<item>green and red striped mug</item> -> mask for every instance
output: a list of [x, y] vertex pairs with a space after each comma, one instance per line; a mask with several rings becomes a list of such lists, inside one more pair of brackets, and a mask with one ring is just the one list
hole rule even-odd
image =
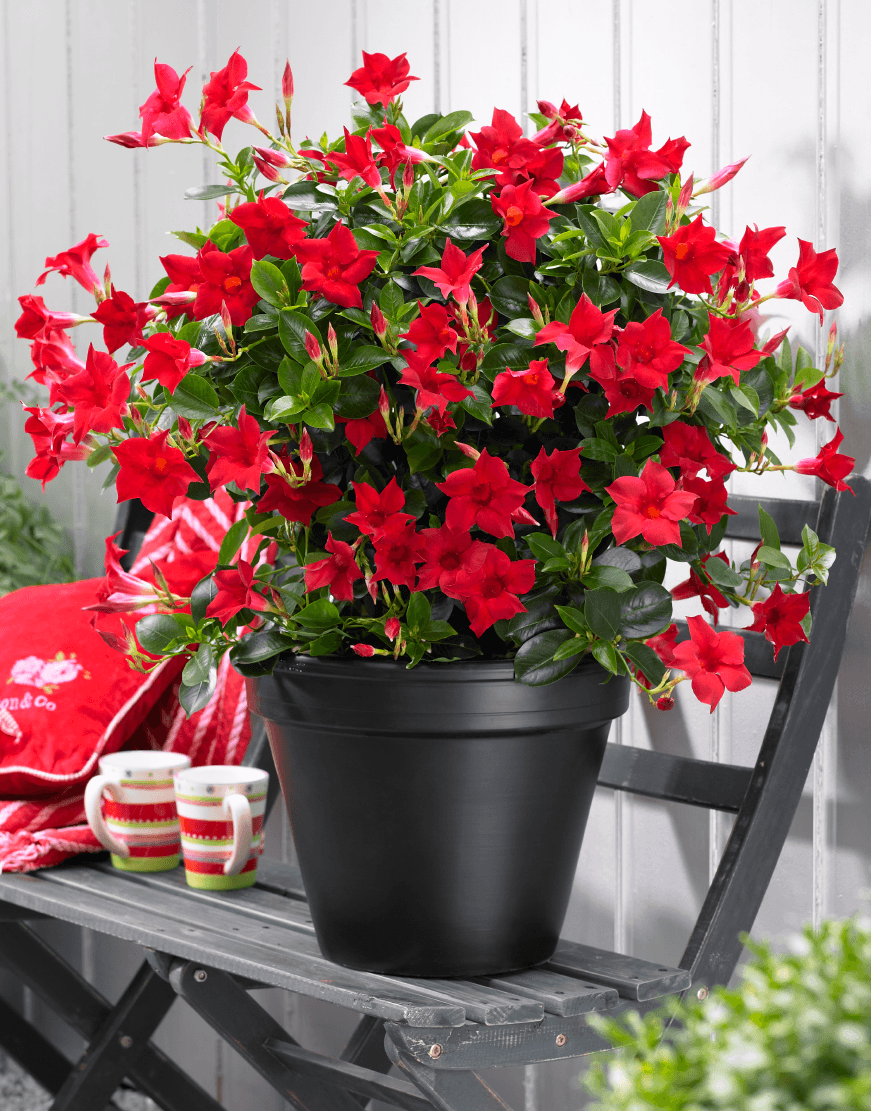
[[175, 773], [175, 793], [180, 825], [181, 843], [188, 885], [197, 888], [226, 890], [247, 887], [255, 884], [257, 863], [263, 846], [263, 826], [269, 773], [259, 769], [226, 765], [214, 765], [186, 769]]
[[180, 859], [180, 831], [175, 799], [173, 775], [190, 766], [189, 758], [182, 754], [150, 750], [130, 750], [103, 756], [99, 762], [100, 773], [92, 778], [85, 787], [84, 806], [88, 824], [102, 845], [110, 851], [113, 866], [122, 870], [144, 872], [164, 871], [177, 867]]

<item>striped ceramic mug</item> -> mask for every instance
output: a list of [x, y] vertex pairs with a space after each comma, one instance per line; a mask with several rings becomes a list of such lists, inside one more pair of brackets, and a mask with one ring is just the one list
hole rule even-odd
[[263, 846], [262, 831], [267, 793], [268, 773], [256, 768], [215, 765], [184, 769], [175, 775], [175, 793], [181, 833], [181, 843], [188, 885], [196, 888], [235, 889], [253, 885], [256, 879], [257, 862]]
[[187, 755], [169, 752], [143, 750], [120, 752], [104, 756], [99, 761], [100, 773], [87, 783], [84, 799], [86, 816], [91, 829], [104, 847], [110, 850], [113, 866], [123, 870], [145, 872], [169, 870], [177, 867], [180, 857], [179, 821], [176, 813], [173, 774], [191, 765]]

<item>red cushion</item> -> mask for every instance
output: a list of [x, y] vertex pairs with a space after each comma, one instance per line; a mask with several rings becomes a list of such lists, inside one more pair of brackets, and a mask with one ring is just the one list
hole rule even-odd
[[[26, 587], [0, 598], [0, 798], [47, 795], [84, 781], [96, 772], [99, 755], [121, 749], [183, 667], [184, 659], [166, 659], [147, 675], [132, 670], [125, 656], [109, 647], [91, 626], [92, 613], [82, 609], [93, 603], [102, 580], [94, 579], [69, 584]], [[136, 616], [131, 616], [128, 624], [135, 626]]]

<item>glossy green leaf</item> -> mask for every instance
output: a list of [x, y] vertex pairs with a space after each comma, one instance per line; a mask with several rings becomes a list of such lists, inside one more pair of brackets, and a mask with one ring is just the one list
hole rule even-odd
[[613, 641], [620, 631], [622, 607], [621, 602], [621, 596], [609, 589], [601, 588], [587, 592], [584, 607], [585, 619], [591, 631], [598, 637], [606, 641]]
[[643, 581], [631, 592], [619, 596], [622, 611], [619, 624], [621, 635], [628, 639], [643, 639], [653, 636], [670, 622], [672, 614], [672, 597], [670, 591], [657, 582]]
[[290, 292], [282, 272], [273, 264], [265, 260], [255, 260], [252, 265], [250, 279], [255, 291], [260, 294], [261, 298], [277, 308], [287, 304], [290, 300]]
[[220, 400], [212, 385], [205, 379], [189, 371], [179, 383], [171, 397], [171, 406], [176, 413], [188, 419], [213, 419], [218, 415]]
[[161, 614], [141, 618], [136, 625], [136, 636], [142, 648], [146, 651], [157, 655], [161, 655], [185, 643], [187, 634], [186, 626], [178, 621], [174, 616]]
[[310, 603], [295, 614], [295, 620], [308, 629], [325, 630], [339, 624], [340, 616], [337, 606], [325, 599], [321, 599]]
[[666, 669], [656, 652], [647, 645], [640, 643], [630, 642], [623, 647], [623, 652], [643, 673], [653, 687], [657, 687], [664, 677]]
[[219, 565], [225, 566], [231, 563], [247, 537], [250, 527], [248, 520], [244, 517], [230, 526], [221, 543], [217, 561]]
[[537, 634], [524, 642], [518, 650], [514, 663], [514, 672], [516, 680], [527, 685], [536, 686], [545, 685], [556, 681], [571, 672], [578, 661], [573, 657], [567, 660], [553, 661], [554, 654], [563, 643], [573, 637], [566, 628], [558, 628]]

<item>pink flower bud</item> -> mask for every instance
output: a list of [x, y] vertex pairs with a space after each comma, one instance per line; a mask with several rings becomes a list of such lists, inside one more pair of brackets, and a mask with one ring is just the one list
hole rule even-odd
[[338, 345], [336, 332], [331, 322], [328, 326], [327, 339], [328, 343], [333, 359], [337, 359], [338, 355]]
[[529, 292], [528, 295], [528, 302], [530, 310], [537, 323], [542, 324], [544, 323], [542, 312], [537, 302]]
[[687, 181], [683, 186], [680, 192], [678, 202], [678, 209], [681, 214], [685, 211], [688, 206], [693, 195], [693, 191], [694, 177], [691, 173]]
[[414, 170], [411, 160], [405, 163], [403, 171], [403, 186], [405, 191], [408, 192], [411, 188], [414, 182]]
[[382, 418], [386, 421], [390, 413], [390, 400], [382, 385], [379, 396], [378, 408]]
[[224, 329], [228, 337], [232, 336], [232, 322], [230, 314], [225, 301], [222, 300], [221, 304], [220, 315]]
[[299, 457], [304, 465], [311, 463], [313, 456], [313, 447], [310, 435], [307, 428], [304, 429], [299, 442]]
[[261, 160], [272, 166], [280, 169], [292, 167], [293, 163], [292, 159], [283, 151], [270, 148], [260, 147], [255, 146], [253, 149]]
[[471, 445], [465, 444], [456, 440], [454, 446], [460, 450], [464, 455], [476, 461], [480, 456], [481, 453]]
[[294, 94], [294, 83], [292, 71], [288, 59], [282, 77], [282, 95], [286, 106], [289, 110]]
[[708, 182], [703, 185], [695, 192], [694, 196], [699, 196], [716, 190], [734, 178], [749, 158], [745, 158], [736, 163], [727, 165], [712, 175]]
[[362, 643], [358, 643], [351, 646], [352, 650], [359, 656], [364, 658], [368, 658], [375, 655], [375, 650], [373, 646]]
[[662, 696], [656, 700], [656, 707], [661, 710], [666, 711], [671, 710], [675, 704], [675, 699], [670, 696]]
[[286, 181], [276, 168], [270, 165], [264, 160], [255, 155], [251, 158], [261, 175], [271, 181], [278, 183], [283, 183]]
[[304, 343], [307, 353], [312, 361], [319, 364], [322, 360], [322, 353], [320, 345], [315, 336], [311, 332], [306, 331], [304, 339]]
[[396, 617], [390, 617], [385, 623], [385, 632], [391, 641], [394, 641], [399, 634], [401, 625], [399, 619]]
[[177, 419], [179, 432], [184, 439], [189, 441], [193, 441], [193, 431], [191, 426], [187, 419], [179, 415]]
[[559, 111], [555, 105], [545, 100], [538, 100], [537, 105], [539, 113], [549, 119], [554, 119], [559, 115]]
[[387, 335], [387, 326], [386, 321], [377, 303], [373, 301], [370, 312], [370, 317], [373, 328], [377, 337], [381, 340]]

